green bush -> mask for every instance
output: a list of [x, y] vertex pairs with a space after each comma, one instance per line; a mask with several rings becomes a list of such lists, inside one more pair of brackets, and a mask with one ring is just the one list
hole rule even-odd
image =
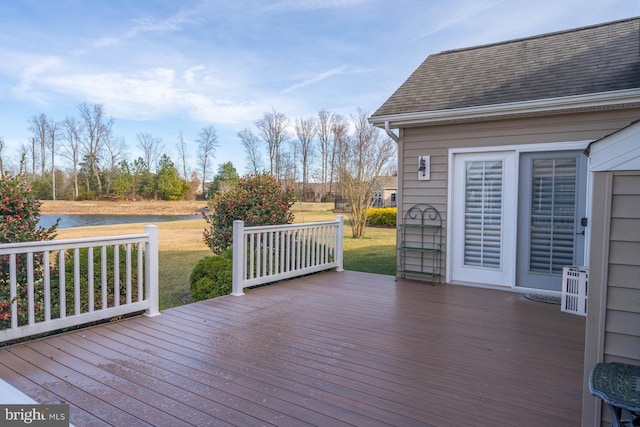
[[396, 227], [396, 222], [397, 208], [369, 208], [367, 220], [368, 225], [385, 226]]
[[214, 253], [220, 253], [232, 246], [233, 221], [240, 220], [245, 221], [245, 227], [282, 224], [290, 224], [294, 218], [291, 207], [295, 201], [292, 190], [283, 188], [277, 180], [268, 174], [264, 173], [240, 178], [236, 187], [223, 193], [216, 195], [210, 204], [211, 214], [205, 214], [204, 218], [209, 225], [209, 229], [204, 230], [204, 241]]
[[[46, 230], [38, 226], [41, 204], [34, 195], [23, 174], [14, 175], [6, 174], [0, 178], [0, 243], [10, 243], [52, 240], [55, 236], [56, 224]], [[28, 279], [26, 254], [18, 254], [16, 258], [16, 277], [17, 295], [15, 299], [18, 306], [18, 325], [26, 324], [28, 318], [27, 307], [28, 298], [27, 285]], [[0, 256], [0, 330], [10, 326], [11, 318], [10, 277], [9, 265], [10, 256]], [[34, 253], [33, 258], [34, 309], [35, 320], [42, 320], [44, 313], [42, 284], [44, 271], [42, 253]]]
[[232, 251], [228, 250], [219, 255], [215, 255], [203, 258], [195, 266], [190, 276], [190, 287], [192, 296], [194, 300], [199, 301], [230, 294], [232, 290]]

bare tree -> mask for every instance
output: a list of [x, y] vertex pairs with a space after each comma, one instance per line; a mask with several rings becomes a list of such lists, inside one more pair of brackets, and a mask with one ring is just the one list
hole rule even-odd
[[253, 134], [253, 133], [249, 128], [245, 128], [237, 134], [241, 141], [246, 153], [246, 158], [249, 165], [250, 173], [256, 174], [260, 172], [263, 168], [262, 159], [259, 152], [259, 138]]
[[330, 155], [328, 161], [328, 174], [329, 184], [328, 193], [333, 195], [334, 187], [334, 183], [337, 179], [336, 172], [338, 163], [340, 159], [340, 154], [343, 153], [343, 148], [347, 142], [349, 137], [349, 125], [346, 119], [341, 115], [337, 114], [333, 116], [331, 124], [331, 132], [332, 142], [330, 148]]
[[183, 137], [182, 130], [179, 131], [177, 147], [183, 174], [182, 176], [185, 181], [188, 179], [187, 172], [187, 160], [189, 156], [186, 142]]
[[323, 109], [318, 114], [317, 132], [320, 145], [321, 169], [320, 177], [321, 175], [322, 195], [326, 194], [327, 190], [326, 185], [329, 178], [328, 172], [329, 154], [331, 151], [331, 132], [333, 120], [333, 115], [327, 111]]
[[75, 200], [79, 196], [78, 175], [79, 160], [80, 152], [81, 136], [83, 132], [82, 125], [73, 118], [67, 118], [62, 122], [64, 141], [62, 155], [70, 161], [71, 163], [73, 179], [73, 194]]
[[108, 162], [107, 185], [106, 184], [108, 194], [112, 191], [114, 178], [117, 172], [118, 166], [125, 157], [126, 147], [125, 142], [123, 138], [116, 138], [111, 135], [105, 139], [104, 147], [108, 157]]
[[283, 184], [285, 188], [289, 187], [294, 186], [297, 179], [297, 166], [298, 148], [294, 142], [292, 141], [290, 146], [290, 150], [280, 150], [280, 158], [279, 162], [281, 171]]
[[256, 121], [255, 124], [268, 146], [270, 162], [270, 172], [276, 179], [280, 179], [280, 148], [283, 142], [288, 140], [292, 137], [287, 130], [289, 123], [289, 119], [282, 113], [278, 113], [274, 108], [271, 112], [266, 112], [261, 120]]
[[300, 118], [296, 119], [295, 129], [299, 144], [298, 144], [302, 165], [302, 188], [303, 200], [306, 200], [308, 191], [309, 165], [310, 160], [313, 154], [313, 141], [317, 131], [317, 122], [314, 116], [306, 119]]
[[55, 149], [58, 125], [58, 123], [53, 119], [49, 119], [47, 123], [48, 144], [47, 144], [51, 154], [51, 168], [52, 190], [52, 200], [56, 200], [56, 184], [55, 161]]
[[352, 228], [352, 237], [361, 238], [365, 230], [369, 207], [375, 184], [383, 168], [393, 155], [393, 144], [390, 138], [383, 137], [379, 129], [368, 122], [368, 114], [360, 109], [357, 114], [352, 118], [355, 130], [353, 135], [342, 148], [342, 160], [339, 167], [339, 183], [342, 194], [350, 204], [350, 213]]
[[[33, 176], [35, 176], [36, 164], [37, 153], [36, 138], [32, 136], [31, 141], [31, 146], [29, 150], [28, 151], [30, 152], [32, 161], [32, 167], [31, 172]], [[26, 165], [25, 168], [26, 170]]]
[[198, 141], [198, 160], [202, 178], [202, 192], [204, 196], [206, 193], [206, 181], [210, 174], [210, 163], [215, 157], [215, 151], [218, 146], [217, 135], [214, 126], [204, 127], [199, 133]]
[[150, 173], [156, 169], [158, 159], [160, 158], [162, 147], [161, 145], [162, 139], [149, 133], [138, 133], [137, 136], [138, 146], [143, 150], [143, 158], [146, 164], [147, 172]]
[[110, 137], [113, 120], [112, 118], [106, 118], [102, 104], [96, 104], [90, 106], [84, 102], [78, 106], [81, 118], [83, 132], [80, 141], [84, 151], [84, 156], [88, 162], [90, 170], [96, 180], [99, 194], [103, 194], [99, 165], [101, 153], [104, 147], [105, 140]]
[[33, 172], [35, 175], [35, 168], [36, 148], [37, 146], [37, 151], [40, 155], [41, 172], [40, 175], [44, 178], [46, 167], [46, 150], [48, 131], [47, 133], [48, 119], [45, 114], [41, 114], [32, 116], [29, 122], [30, 126], [29, 130], [32, 132], [34, 140], [32, 140], [33, 152]]

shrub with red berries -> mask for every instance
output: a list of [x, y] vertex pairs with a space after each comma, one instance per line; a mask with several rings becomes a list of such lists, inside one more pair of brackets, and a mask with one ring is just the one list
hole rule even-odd
[[[52, 240], [55, 236], [56, 224], [49, 228], [45, 229], [38, 226], [41, 203], [34, 197], [31, 189], [22, 174], [14, 175], [6, 174], [0, 178], [0, 244], [33, 241]], [[16, 275], [17, 295], [13, 302], [10, 295], [10, 259], [8, 255], [0, 257], [0, 329], [8, 327], [10, 323], [11, 311], [11, 304], [16, 300], [18, 307], [19, 324], [26, 323], [27, 291], [27, 262], [25, 254], [16, 256]], [[34, 306], [37, 318], [43, 309], [40, 299], [42, 292], [42, 275], [44, 266], [42, 264], [42, 253], [34, 253], [34, 268], [33, 275], [35, 290], [35, 297]]]
[[240, 178], [238, 183], [233, 189], [217, 195], [210, 204], [212, 213], [203, 215], [210, 227], [204, 231], [204, 240], [214, 253], [218, 254], [231, 247], [232, 243], [233, 225], [233, 220], [243, 220], [246, 226], [255, 226], [285, 224], [291, 223], [294, 218], [291, 208], [295, 200], [292, 189], [283, 187], [275, 178], [268, 174], [262, 173]]

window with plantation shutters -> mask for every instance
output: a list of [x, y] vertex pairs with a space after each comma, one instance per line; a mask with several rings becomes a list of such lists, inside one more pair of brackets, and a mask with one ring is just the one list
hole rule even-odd
[[535, 273], [561, 274], [563, 267], [573, 263], [574, 251], [576, 205], [576, 175], [577, 163], [576, 158], [552, 158], [548, 159], [534, 159], [532, 166], [531, 211], [529, 270]]
[[500, 269], [502, 257], [503, 187], [503, 162], [499, 160], [492, 160], [488, 161], [468, 161], [465, 165], [464, 227], [464, 266], [492, 269]]

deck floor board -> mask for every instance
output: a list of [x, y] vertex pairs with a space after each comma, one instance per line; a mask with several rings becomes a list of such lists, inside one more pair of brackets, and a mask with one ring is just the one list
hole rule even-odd
[[430, 284], [365, 273], [328, 272], [249, 290], [244, 297], [229, 296], [169, 309], [156, 318], [138, 317], [70, 332], [0, 349], [0, 377], [41, 403], [70, 403], [72, 422], [79, 426], [189, 425], [362, 426], [479, 426], [540, 425], [571, 426], [580, 425], [584, 339], [584, 318], [560, 312], [559, 306], [529, 301], [520, 294], [487, 289]]

